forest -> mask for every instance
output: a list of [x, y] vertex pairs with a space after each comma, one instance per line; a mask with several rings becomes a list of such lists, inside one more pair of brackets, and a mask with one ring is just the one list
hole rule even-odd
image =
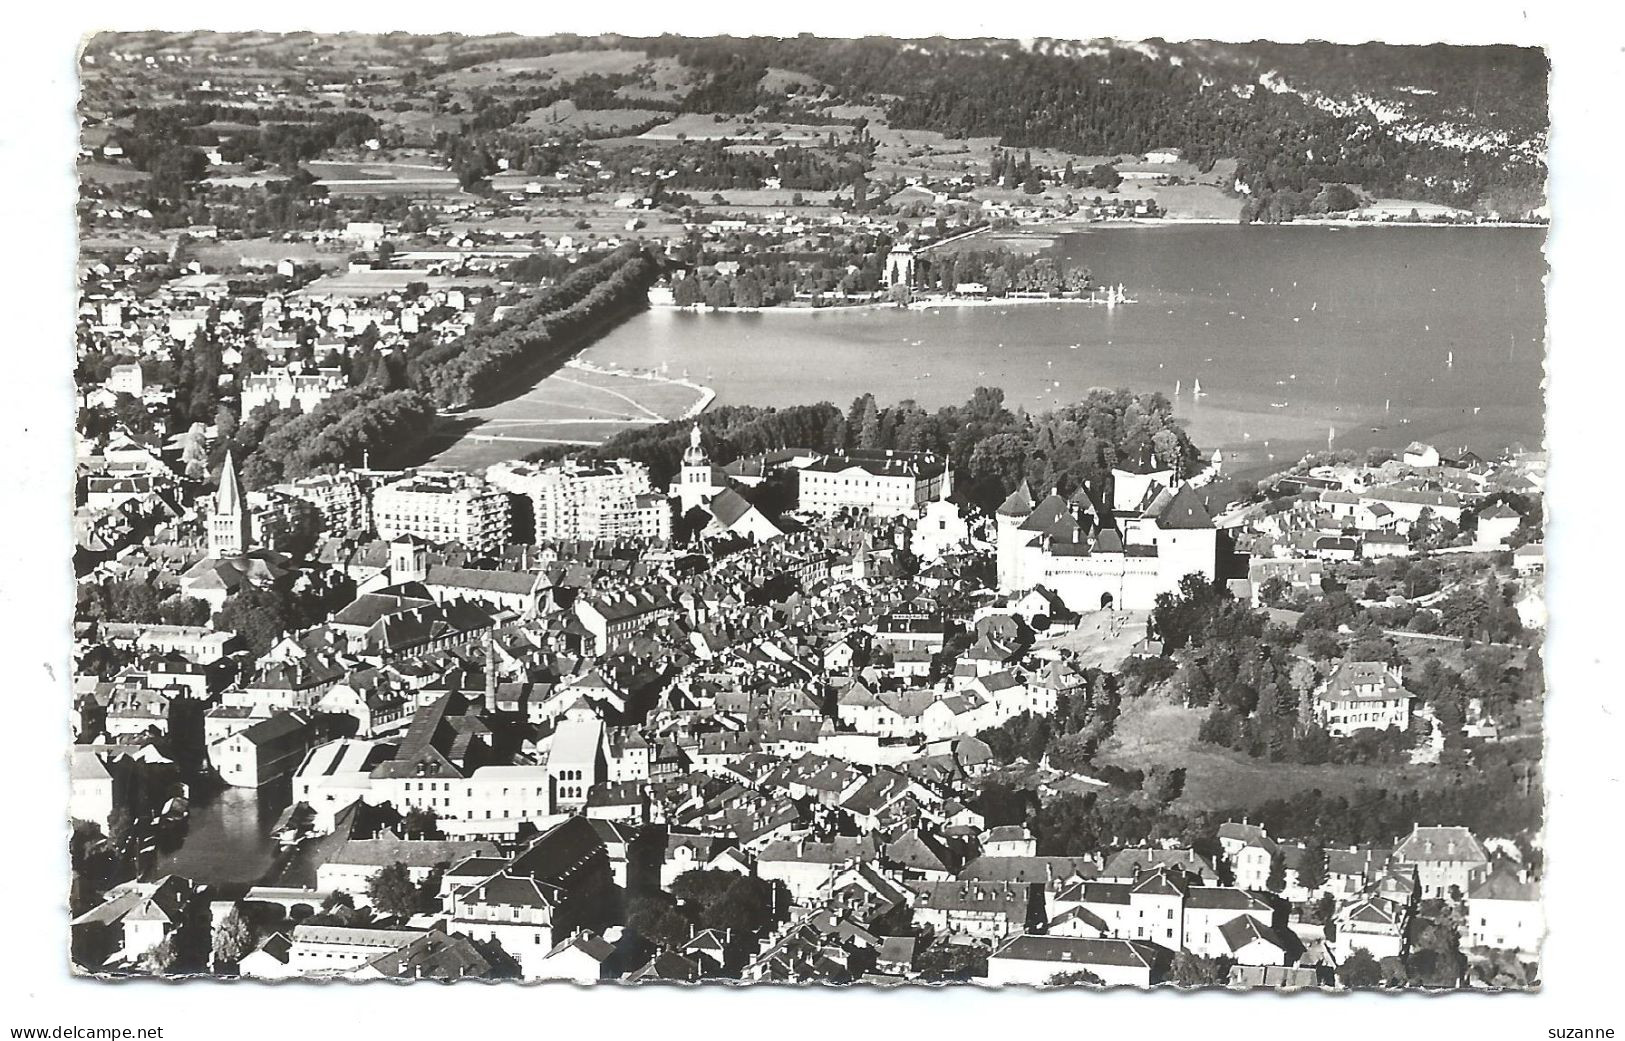
[[[1107, 156], [1173, 146], [1204, 171], [1226, 156], [1239, 159], [1238, 178], [1256, 198], [1336, 184], [1356, 185], [1372, 195], [1411, 197], [1465, 206], [1493, 197], [1504, 210], [1528, 209], [1544, 195], [1545, 166], [1509, 146], [1544, 133], [1545, 60], [1538, 50], [1514, 48], [1350, 49], [1311, 50], [1286, 47], [1259, 53], [1216, 45], [1164, 46], [1181, 64], [1129, 48], [1031, 50], [1009, 41], [832, 40], [805, 36], [790, 38], [655, 39], [642, 42], [652, 56], [671, 56], [700, 71], [730, 69], [726, 88], [697, 90], [683, 106], [691, 111], [744, 111], [773, 100], [743, 91], [738, 82], [742, 70], [770, 66], [811, 74], [848, 101], [882, 100], [891, 127], [940, 131], [950, 137], [996, 137], [1005, 148], [1059, 148], [1086, 155]], [[1368, 112], [1344, 105], [1331, 112], [1296, 91], [1263, 89], [1256, 80], [1266, 61], [1283, 63], [1308, 95], [1318, 89], [1345, 101], [1356, 88], [1404, 105], [1437, 124], [1487, 127], [1511, 138], [1508, 149], [1465, 150], [1397, 132]]]

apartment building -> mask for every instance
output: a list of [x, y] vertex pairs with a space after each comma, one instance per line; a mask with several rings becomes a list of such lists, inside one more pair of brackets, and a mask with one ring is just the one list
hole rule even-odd
[[459, 543], [474, 554], [493, 553], [508, 541], [511, 523], [511, 504], [507, 493], [476, 476], [448, 471], [421, 471], [376, 490], [372, 502], [373, 519], [379, 538], [389, 541], [409, 534], [436, 544]]
[[553, 541], [624, 538], [667, 539], [671, 533], [671, 508], [666, 498], [653, 491], [647, 466], [626, 459], [595, 463], [569, 461], [543, 466], [520, 461], [507, 461], [492, 465], [485, 476], [492, 485], [531, 501], [535, 542], [541, 544]]

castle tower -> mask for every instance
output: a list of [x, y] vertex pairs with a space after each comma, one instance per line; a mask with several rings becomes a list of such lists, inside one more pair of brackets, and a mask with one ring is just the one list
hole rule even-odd
[[221, 470], [219, 484], [208, 521], [208, 538], [209, 554], [213, 557], [231, 557], [243, 555], [251, 545], [250, 523], [245, 499], [236, 470], [232, 454], [228, 449]]
[[887, 288], [898, 285], [912, 285], [916, 261], [915, 252], [907, 246], [899, 243], [888, 254], [884, 270], [884, 282]]
[[996, 564], [998, 588], [1001, 593], [1009, 593], [1025, 588], [1020, 572], [1021, 526], [1032, 513], [1034, 505], [1027, 483], [1024, 479], [1016, 490], [1003, 502], [995, 514], [996, 536]]

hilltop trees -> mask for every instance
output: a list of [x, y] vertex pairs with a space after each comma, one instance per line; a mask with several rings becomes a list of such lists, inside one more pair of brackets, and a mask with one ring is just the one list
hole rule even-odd
[[[1171, 403], [1159, 393], [1136, 395], [1126, 390], [1092, 390], [1084, 399], [1038, 415], [1009, 411], [1000, 388], [979, 387], [965, 404], [927, 412], [912, 400], [881, 408], [866, 394], [845, 415], [828, 403], [782, 409], [722, 408], [709, 411], [700, 421], [711, 460], [720, 465], [746, 455], [788, 446], [816, 448], [823, 451], [884, 450], [924, 451], [946, 456], [958, 477], [967, 478], [966, 494], [984, 508], [992, 510], [1024, 480], [1038, 493], [1054, 489], [1067, 496], [1083, 488], [1098, 498], [1106, 492], [1111, 467], [1121, 460], [1147, 457], [1153, 452], [1183, 473], [1195, 473], [1199, 455], [1182, 427], [1173, 418]], [[624, 457], [647, 463], [656, 482], [674, 475], [687, 440], [687, 422], [663, 424], [615, 436], [591, 454], [605, 458]]]
[[435, 410], [431, 401], [419, 392], [408, 390], [385, 392], [375, 384], [336, 393], [306, 415], [283, 410], [262, 416], [265, 409], [257, 410], [239, 432], [239, 442], [252, 441], [254, 434], [263, 431], [263, 437], [243, 459], [240, 477], [249, 488], [257, 488], [345, 466], [360, 466], [366, 458], [376, 465], [413, 462], [417, 448], [428, 433]]

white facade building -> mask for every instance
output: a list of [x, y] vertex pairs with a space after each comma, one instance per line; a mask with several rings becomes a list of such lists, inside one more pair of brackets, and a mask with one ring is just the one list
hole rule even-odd
[[532, 501], [536, 544], [554, 541], [626, 538], [669, 539], [671, 532], [671, 509], [666, 499], [653, 491], [647, 466], [626, 459], [599, 463], [564, 462], [544, 467], [520, 461], [497, 462], [486, 471], [487, 480], [495, 486]]
[[928, 454], [885, 452], [826, 457], [799, 470], [799, 509], [813, 513], [830, 514], [849, 509], [863, 511], [880, 516], [898, 516], [914, 512], [941, 494], [946, 480], [946, 467], [942, 461]]
[[511, 506], [507, 493], [475, 476], [447, 471], [423, 471], [376, 490], [372, 502], [373, 519], [379, 537], [388, 541], [409, 534], [436, 544], [457, 542], [476, 554], [498, 550], [510, 538]]

